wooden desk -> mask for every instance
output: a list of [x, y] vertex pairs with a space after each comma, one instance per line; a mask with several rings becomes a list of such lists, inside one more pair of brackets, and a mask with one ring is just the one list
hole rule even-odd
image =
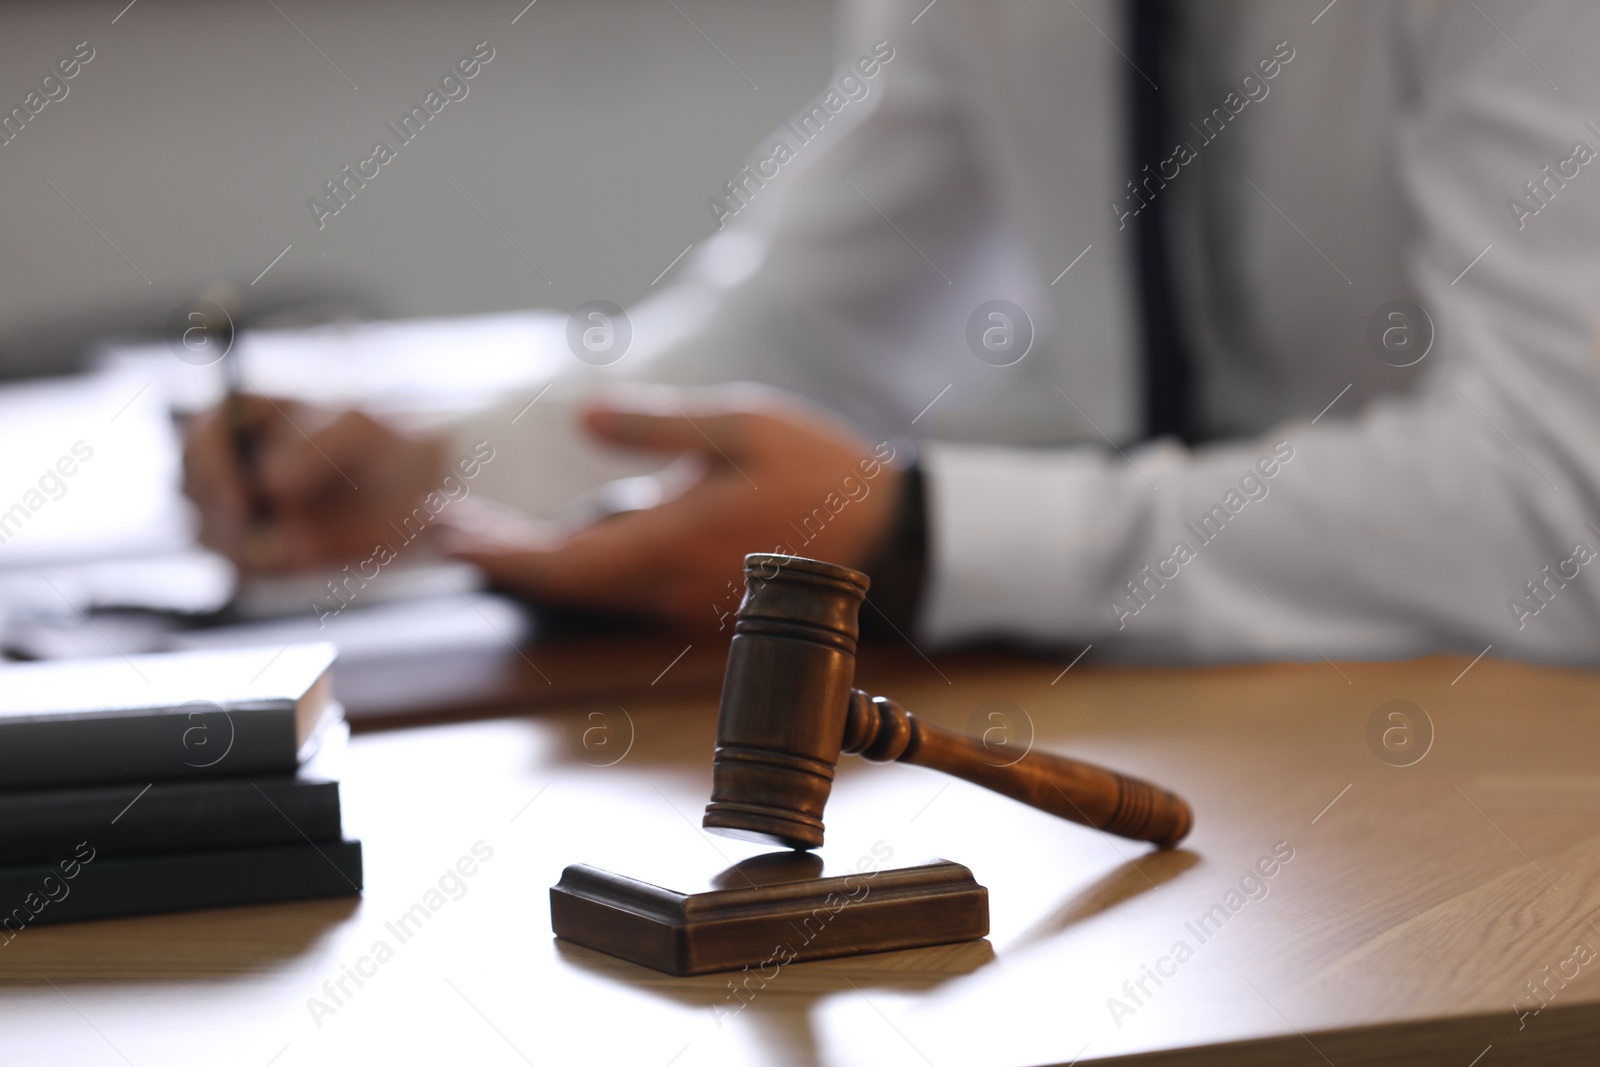
[[[910, 767], [845, 763], [829, 811], [830, 850], [882, 841], [900, 861], [940, 855], [967, 863], [990, 888], [994, 930], [988, 942], [785, 967], [739, 1011], [724, 976], [674, 980], [552, 939], [546, 893], [567, 862], [585, 861], [626, 871], [674, 854], [719, 866], [750, 851], [697, 830], [708, 788], [714, 702], [678, 697], [626, 704], [635, 735], [627, 756], [609, 768], [586, 765], [567, 741], [582, 712], [359, 734], [347, 783], [348, 824], [367, 844], [366, 898], [29, 929], [0, 951], [0, 1064], [176, 1064], [612, 1063], [651, 1067], [722, 1063], [1023, 1064], [1072, 1063], [1498, 1064], [1568, 1062], [1600, 1046], [1600, 957], [1571, 963], [1540, 1015], [1524, 986], [1571, 962], [1576, 944], [1600, 951], [1600, 678], [1498, 663], [1443, 660], [1398, 664], [1143, 672], [1076, 668], [1052, 685], [1061, 665], [1021, 661], [939, 661], [948, 682], [921, 660], [864, 675], [923, 715], [960, 727], [984, 701], [1010, 700], [1030, 713], [1041, 744], [1154, 778], [1190, 797], [1199, 823], [1185, 850], [1157, 855]], [[1371, 712], [1393, 698], [1421, 704], [1437, 729], [1430, 752], [1409, 768], [1382, 763], [1365, 739]], [[1192, 926], [1281, 841], [1294, 857], [1202, 943]], [[486, 859], [402, 944], [390, 927], [476, 848]], [[358, 963], [369, 975], [333, 1013], [314, 1019], [307, 1000]], [[1134, 1002], [1144, 964], [1169, 972]], [[380, 940], [394, 953], [380, 964], [367, 957]], [[1134, 1009], [1113, 1019], [1112, 996]]]

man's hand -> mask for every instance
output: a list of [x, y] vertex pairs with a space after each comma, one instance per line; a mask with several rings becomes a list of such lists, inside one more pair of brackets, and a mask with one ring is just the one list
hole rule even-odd
[[[251, 570], [299, 570], [336, 566], [369, 554], [375, 544], [394, 538], [389, 521], [409, 513], [418, 500], [437, 484], [442, 473], [442, 445], [434, 439], [403, 433], [358, 411], [333, 412], [285, 400], [249, 396], [245, 401], [245, 419], [255, 437], [257, 490], [252, 488], [236, 456], [226, 406], [201, 416], [191, 427], [184, 457], [185, 491], [197, 504], [201, 520], [200, 541]], [[270, 538], [252, 537], [251, 500], [255, 491], [261, 492], [271, 513]]]
[[[647, 408], [613, 403], [588, 409], [583, 418], [591, 433], [616, 445], [668, 453], [693, 453], [702, 460], [705, 474], [674, 498], [645, 510], [622, 513], [555, 540], [521, 524], [497, 522], [462, 511], [445, 543], [449, 551], [482, 567], [496, 584], [538, 601], [652, 616], [692, 629], [713, 631], [729, 624], [742, 592], [742, 556], [757, 551], [788, 552], [858, 567], [869, 563], [891, 536], [904, 476], [884, 463], [893, 454], [885, 445], [881, 451], [820, 413], [763, 389], [662, 390], [662, 402]], [[530, 457], [531, 462], [559, 462], [559, 457]]]

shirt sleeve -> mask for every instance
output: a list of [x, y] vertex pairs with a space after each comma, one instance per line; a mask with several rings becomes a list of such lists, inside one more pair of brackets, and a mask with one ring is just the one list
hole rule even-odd
[[[1576, 42], [1600, 39], [1600, 9], [1583, 4], [1493, 5], [1419, 7], [1405, 27], [1417, 90], [1394, 124], [1397, 161], [1414, 230], [1404, 268], [1434, 336], [1418, 391], [1403, 399], [1380, 399], [1352, 418], [1311, 413], [1258, 439], [1189, 450], [1165, 442], [1123, 455], [1082, 449], [1035, 452], [947, 445], [924, 448], [930, 515], [930, 581], [918, 628], [937, 644], [1000, 636], [1060, 644], [1090, 643], [1112, 658], [1183, 661], [1394, 658], [1449, 651], [1588, 665], [1600, 660], [1600, 527], [1600, 373], [1594, 337], [1600, 286], [1600, 164], [1600, 67], [1580, 57]], [[1479, 6], [1515, 30], [1516, 46], [1491, 30]], [[1557, 90], [1529, 56], [1560, 75]]]
[[[737, 211], [693, 257], [684, 282], [632, 310], [643, 350], [621, 373], [654, 381], [699, 385], [744, 379], [774, 386], [819, 402], [870, 433], [901, 433], [931, 393], [905, 387], [906, 380], [936, 379], [925, 344], [929, 312], [967, 289], [976, 265], [964, 276], [956, 264], [979, 264], [992, 237], [993, 200], [972, 141], [969, 114], [961, 99], [962, 68], [945, 53], [949, 41], [937, 35], [903, 32], [917, 8], [894, 2], [848, 5], [858, 23], [841, 30], [838, 63], [829, 85], [751, 150], [752, 163], [713, 199], [717, 211]], [[830, 99], [840, 110], [814, 138], [810, 130]]]
[[942, 275], [934, 263], [982, 263], [978, 250], [989, 235], [987, 197], [944, 42], [934, 36], [901, 32], [916, 11], [898, 0], [846, 5], [835, 71], [805, 107], [754, 146], [748, 166], [707, 202], [723, 227], [686, 257], [679, 281], [627, 310], [632, 348], [612, 365], [571, 361], [540, 402], [518, 415], [538, 390], [455, 421], [444, 429], [451, 449], [462, 451], [485, 439], [499, 447], [492, 497], [539, 515], [602, 478], [641, 473], [662, 465], [650, 459], [596, 452], [574, 424], [575, 407], [585, 396], [630, 383], [704, 385], [738, 381], [766, 384], [816, 401], [880, 438], [901, 434], [917, 412], [907, 400], [938, 391], [905, 388], [906, 380], [936, 376], [919, 341], [920, 319], [964, 279]]

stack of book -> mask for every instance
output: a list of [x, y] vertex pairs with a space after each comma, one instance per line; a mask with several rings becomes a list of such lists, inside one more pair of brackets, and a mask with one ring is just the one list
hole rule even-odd
[[32, 924], [359, 893], [362, 885], [361, 843], [343, 838], [337, 766], [348, 731], [331, 686], [332, 645], [312, 644], [282, 648], [193, 652], [0, 666], [0, 944]]

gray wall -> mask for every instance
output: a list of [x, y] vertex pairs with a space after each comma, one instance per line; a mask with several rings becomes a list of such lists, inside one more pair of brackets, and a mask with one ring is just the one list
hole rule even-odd
[[[828, 78], [833, 7], [829, 0], [658, 0], [539, 0], [513, 23], [525, 0], [322, 4], [310, 2], [189, 3], [166, 0], [102, 3], [8, 4], [0, 10], [0, 113], [11, 111], [77, 42], [88, 40], [96, 55], [1, 151], [0, 375], [57, 367], [91, 335], [108, 329], [155, 328], [173, 307], [216, 278], [233, 282], [256, 310], [318, 294], [350, 300], [374, 315], [407, 317], [543, 306], [566, 310], [594, 297], [629, 303], [688, 245], [714, 229], [706, 203], [754, 143]], [[344, 166], [365, 158], [387, 130], [483, 39], [495, 56], [392, 162], [319, 230], [307, 203]], [[249, 283], [290, 244], [290, 251], [253, 287]]]

